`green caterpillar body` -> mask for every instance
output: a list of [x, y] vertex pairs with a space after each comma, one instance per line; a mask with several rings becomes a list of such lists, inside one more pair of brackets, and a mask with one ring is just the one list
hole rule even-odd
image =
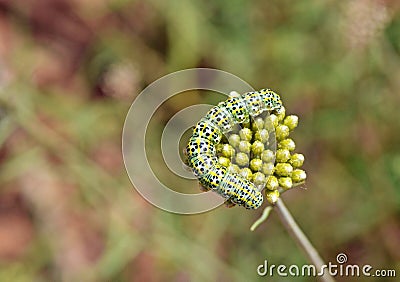
[[203, 187], [216, 192], [233, 203], [243, 206], [248, 209], [256, 209], [262, 205], [263, 201], [263, 196], [256, 186], [239, 174], [229, 172], [227, 168], [218, 163], [215, 146], [219, 144], [224, 134], [232, 131], [237, 124], [249, 122], [251, 117], [257, 116], [265, 111], [270, 111], [274, 110], [279, 113], [283, 107], [280, 96], [271, 90], [267, 89], [253, 92], [248, 92], [238, 97], [231, 97], [215, 106], [198, 122], [194, 129], [186, 149], [189, 165]]

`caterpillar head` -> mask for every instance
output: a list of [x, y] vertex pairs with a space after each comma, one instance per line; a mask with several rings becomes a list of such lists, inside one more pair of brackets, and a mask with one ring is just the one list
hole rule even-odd
[[284, 109], [283, 104], [279, 95], [274, 92], [272, 92], [271, 95], [271, 108], [275, 110], [278, 114], [285, 110]]
[[273, 110], [277, 112], [279, 114], [283, 112], [284, 111], [283, 104], [279, 95], [273, 91], [269, 89], [263, 89], [259, 91], [264, 102], [266, 107], [266, 109], [271, 111]]
[[275, 110], [278, 115], [285, 112], [285, 108], [281, 105], [277, 105], [275, 109]]

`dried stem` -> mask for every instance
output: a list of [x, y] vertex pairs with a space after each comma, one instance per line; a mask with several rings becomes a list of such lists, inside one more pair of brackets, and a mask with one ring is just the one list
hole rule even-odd
[[[284, 204], [282, 199], [280, 197], [275, 205], [280, 218], [283, 224], [286, 229], [306, 255], [312, 264], [314, 264], [317, 270], [320, 271], [325, 264], [320, 256], [301, 229], [300, 228], [295, 221], [289, 211]], [[320, 277], [321, 281], [331, 282], [335, 281], [331, 275], [326, 271], [324, 271], [324, 275]]]

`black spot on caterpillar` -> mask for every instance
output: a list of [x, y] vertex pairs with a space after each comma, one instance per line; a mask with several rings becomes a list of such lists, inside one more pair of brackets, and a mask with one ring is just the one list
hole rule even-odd
[[215, 191], [223, 197], [235, 204], [241, 205], [248, 209], [256, 209], [262, 205], [263, 197], [261, 193], [254, 184], [238, 174], [230, 172], [227, 168], [218, 163], [215, 146], [219, 144], [224, 134], [233, 130], [236, 125], [249, 122], [251, 118], [257, 116], [266, 111], [270, 111], [274, 110], [279, 113], [283, 108], [280, 96], [271, 90], [267, 89], [263, 89], [259, 91], [245, 93], [237, 97], [231, 97], [215, 106], [198, 122], [193, 131], [192, 135], [186, 148], [186, 152], [189, 166], [198, 179], [201, 185], [207, 189]]

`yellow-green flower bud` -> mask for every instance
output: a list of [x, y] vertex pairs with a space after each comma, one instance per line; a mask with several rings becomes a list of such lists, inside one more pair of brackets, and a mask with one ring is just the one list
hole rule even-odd
[[219, 164], [223, 165], [221, 166], [229, 167], [230, 163], [230, 159], [229, 159], [225, 157], [219, 157], [218, 160]]
[[219, 154], [221, 154], [223, 149], [224, 144], [218, 143], [220, 144], [217, 144], [215, 148], [216, 148], [216, 152]]
[[278, 140], [282, 140], [288, 137], [289, 135], [289, 128], [285, 125], [278, 125], [276, 128], [276, 137]]
[[288, 163], [277, 163], [275, 167], [275, 173], [280, 176], [290, 176], [293, 170], [293, 167]]
[[235, 150], [232, 146], [228, 144], [224, 144], [221, 152], [221, 155], [227, 158], [232, 158], [235, 154]]
[[270, 114], [265, 117], [264, 124], [264, 128], [268, 130], [272, 130], [276, 127], [278, 126], [278, 117], [274, 114]]
[[279, 183], [277, 177], [273, 176], [269, 176], [267, 180], [267, 181], [266, 185], [267, 189], [271, 190], [275, 190], [278, 189], [279, 185]]
[[276, 161], [280, 163], [284, 163], [288, 161], [290, 158], [290, 154], [289, 150], [285, 149], [278, 149], [276, 153]]
[[253, 174], [253, 182], [256, 187], [264, 187], [266, 183], [266, 179], [264, 174], [260, 172], [257, 172]]
[[289, 129], [292, 130], [297, 127], [298, 123], [298, 116], [294, 115], [291, 115], [287, 116], [284, 120], [284, 125], [288, 126]]
[[246, 141], [240, 141], [239, 144], [239, 151], [247, 154], [250, 153], [251, 149], [251, 145], [250, 142]]
[[248, 128], [243, 128], [239, 131], [239, 135], [241, 139], [242, 140], [247, 141], [251, 141], [252, 137], [252, 131]]
[[294, 183], [295, 182], [300, 182], [305, 181], [307, 176], [306, 177], [306, 172], [303, 170], [299, 169], [295, 169], [295, 171], [294, 169], [291, 176]]
[[236, 173], [238, 174], [240, 173], [240, 169], [238, 165], [234, 164], [231, 163], [228, 168], [228, 171], [232, 173]]
[[228, 139], [229, 144], [234, 147], [238, 147], [239, 145], [240, 140], [240, 136], [237, 134], [231, 134]]
[[267, 200], [270, 204], [275, 204], [278, 200], [280, 196], [280, 194], [278, 190], [274, 190], [272, 191], [266, 190], [265, 195], [265, 196]]
[[245, 167], [247, 168], [243, 168], [240, 173], [241, 177], [242, 176], [246, 179], [250, 181], [252, 181], [253, 172], [252, 174], [252, 172], [249, 168]]
[[263, 162], [272, 162], [274, 160], [275, 156], [274, 152], [272, 150], [266, 149], [268, 150], [264, 150], [261, 154], [261, 158]]
[[235, 159], [235, 160], [237, 164], [238, 165], [243, 167], [244, 166], [248, 166], [249, 162], [249, 156], [247, 154], [243, 153], [237, 153]]
[[278, 120], [278, 121], [282, 121], [285, 117], [286, 111], [285, 107], [282, 107], [278, 115], [277, 114]]
[[262, 168], [262, 160], [260, 159], [255, 158], [250, 161], [250, 169], [252, 169], [254, 171], [260, 171]]
[[270, 163], [263, 163], [262, 168], [262, 172], [266, 175], [272, 175], [274, 171], [275, 167], [274, 164], [269, 162]]
[[253, 131], [257, 131], [263, 129], [264, 125], [264, 120], [260, 117], [259, 117], [255, 119], [252, 125], [252, 127]]
[[269, 135], [268, 130], [264, 129], [262, 129], [258, 131], [255, 134], [255, 140], [261, 141], [263, 143], [267, 143], [268, 139], [269, 139]]
[[264, 148], [264, 144], [260, 141], [255, 141], [251, 146], [251, 150], [254, 155], [261, 155], [262, 151], [263, 153]]
[[290, 138], [288, 138], [283, 140], [278, 143], [278, 148], [285, 149], [290, 150], [288, 151], [292, 151], [294, 150], [296, 146], [294, 141]]
[[250, 128], [251, 127], [251, 123], [249, 122], [245, 122], [247, 123], [242, 123], [243, 127], [246, 128]]
[[292, 155], [290, 160], [289, 162], [294, 168], [298, 168], [302, 166], [304, 162], [304, 158], [305, 159], [303, 154], [297, 153]]
[[293, 185], [292, 180], [290, 177], [280, 177], [278, 180], [279, 186], [283, 188], [284, 189], [290, 189], [292, 186]]

